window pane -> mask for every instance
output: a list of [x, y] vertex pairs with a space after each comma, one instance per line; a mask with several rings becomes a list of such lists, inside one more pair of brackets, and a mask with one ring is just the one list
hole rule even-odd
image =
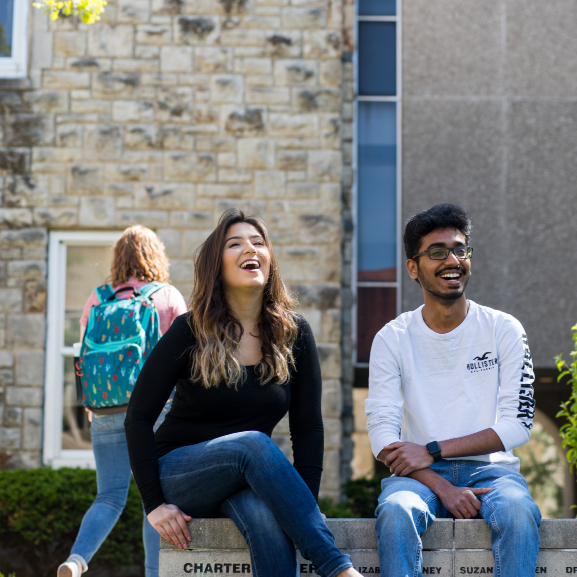
[[396, 0], [359, 0], [359, 16], [383, 16], [396, 15]]
[[13, 19], [14, 0], [0, 0], [0, 57], [12, 57], [12, 41]]
[[66, 288], [65, 319], [65, 346], [69, 346], [78, 341], [80, 328], [79, 321], [86, 302], [92, 291], [95, 287], [104, 284], [106, 278], [109, 274], [112, 257], [112, 251], [110, 247], [102, 246], [67, 246]]
[[91, 443], [90, 428], [88, 420], [88, 414], [84, 409], [84, 405], [76, 403], [76, 393], [73, 357], [64, 357], [64, 364], [63, 402], [62, 443], [62, 450], [90, 450], [92, 447]]
[[358, 188], [357, 192], [358, 220], [358, 253], [357, 264], [359, 281], [396, 281], [396, 273], [397, 234], [396, 223], [396, 102], [372, 102], [360, 101], [358, 105]]
[[396, 92], [396, 24], [391, 22], [359, 22], [359, 55], [358, 59], [359, 69], [359, 95], [395, 96]]
[[357, 297], [357, 362], [368, 362], [373, 339], [377, 332], [388, 322], [396, 318], [396, 288], [375, 288], [359, 287]]

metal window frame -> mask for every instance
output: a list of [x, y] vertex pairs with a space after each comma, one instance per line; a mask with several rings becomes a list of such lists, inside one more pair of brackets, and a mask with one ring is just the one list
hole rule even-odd
[[25, 78], [27, 74], [28, 44], [28, 26], [29, 0], [14, 0], [13, 16], [14, 15], [12, 35], [12, 57], [0, 57], [0, 78], [7, 79], [12, 79]]
[[93, 450], [62, 450], [62, 412], [63, 394], [62, 385], [64, 373], [63, 358], [73, 355], [73, 348], [64, 346], [64, 324], [67, 246], [112, 246], [123, 232], [119, 231], [50, 231], [49, 236], [48, 259], [48, 287], [46, 348], [44, 394], [43, 463], [54, 468], [66, 466], [95, 468]]
[[[359, 287], [369, 287], [396, 288], [396, 309], [397, 315], [401, 313], [402, 267], [402, 118], [402, 0], [396, 0], [396, 16], [358, 16], [358, 2], [355, 2], [355, 23], [353, 33], [354, 48], [353, 59], [354, 88], [352, 166], [353, 171], [352, 204], [352, 214], [354, 229], [352, 244], [352, 281], [353, 303], [352, 312], [353, 366], [358, 367], [368, 367], [369, 363], [357, 361], [357, 335], [358, 323], [357, 316], [358, 312], [357, 301]], [[396, 102], [397, 179], [396, 183], [397, 263], [397, 280], [393, 282], [367, 281], [358, 282], [357, 278], [358, 268], [357, 258], [358, 242], [358, 213], [357, 209], [358, 193], [358, 104], [362, 101]], [[358, 41], [359, 37], [358, 24], [365, 21], [380, 22], [396, 22], [396, 96], [359, 96], [358, 91]]]

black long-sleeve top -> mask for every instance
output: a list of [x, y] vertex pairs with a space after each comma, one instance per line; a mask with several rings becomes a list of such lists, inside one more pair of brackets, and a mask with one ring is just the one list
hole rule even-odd
[[[207, 389], [199, 382], [191, 382], [190, 351], [196, 343], [185, 314], [178, 317], [153, 349], [141, 370], [129, 403], [125, 424], [131, 466], [147, 514], [165, 502], [159, 480], [158, 458], [179, 447], [192, 445], [241, 431], [259, 431], [271, 436], [273, 429], [288, 411], [295, 467], [313, 494], [317, 499], [322, 469], [324, 436], [321, 412], [322, 383], [318, 357], [314, 339], [310, 326], [302, 317], [297, 317], [298, 333], [293, 349], [296, 367], [291, 369], [290, 381], [283, 385], [272, 383], [260, 386], [253, 367], [246, 367], [246, 378], [236, 388], [229, 388], [225, 384]], [[154, 436], [153, 426], [174, 387], [176, 387], [172, 408]]]

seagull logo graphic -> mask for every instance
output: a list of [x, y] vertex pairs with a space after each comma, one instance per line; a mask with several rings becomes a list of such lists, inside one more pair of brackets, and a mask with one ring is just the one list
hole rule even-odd
[[481, 361], [487, 360], [488, 356], [490, 353], [490, 351], [485, 353], [484, 352], [483, 356], [479, 357], [474, 357], [474, 360]]

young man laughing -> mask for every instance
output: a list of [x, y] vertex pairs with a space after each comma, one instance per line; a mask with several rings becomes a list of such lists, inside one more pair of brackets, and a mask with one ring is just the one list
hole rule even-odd
[[483, 518], [490, 527], [496, 575], [504, 577], [534, 577], [538, 555], [540, 514], [519, 471], [519, 461], [511, 451], [529, 440], [534, 412], [532, 363], [526, 335], [520, 323], [510, 315], [479, 305], [465, 297], [465, 288], [471, 275], [470, 218], [460, 207], [442, 203], [412, 217], [406, 225], [404, 239], [408, 274], [422, 287], [425, 305], [388, 323], [375, 337], [370, 356], [369, 396], [366, 402], [369, 435], [374, 455], [389, 466], [394, 476], [384, 480], [376, 511], [380, 569], [384, 577], [422, 576], [422, 548], [420, 536], [437, 517], [450, 517], [460, 519]]

